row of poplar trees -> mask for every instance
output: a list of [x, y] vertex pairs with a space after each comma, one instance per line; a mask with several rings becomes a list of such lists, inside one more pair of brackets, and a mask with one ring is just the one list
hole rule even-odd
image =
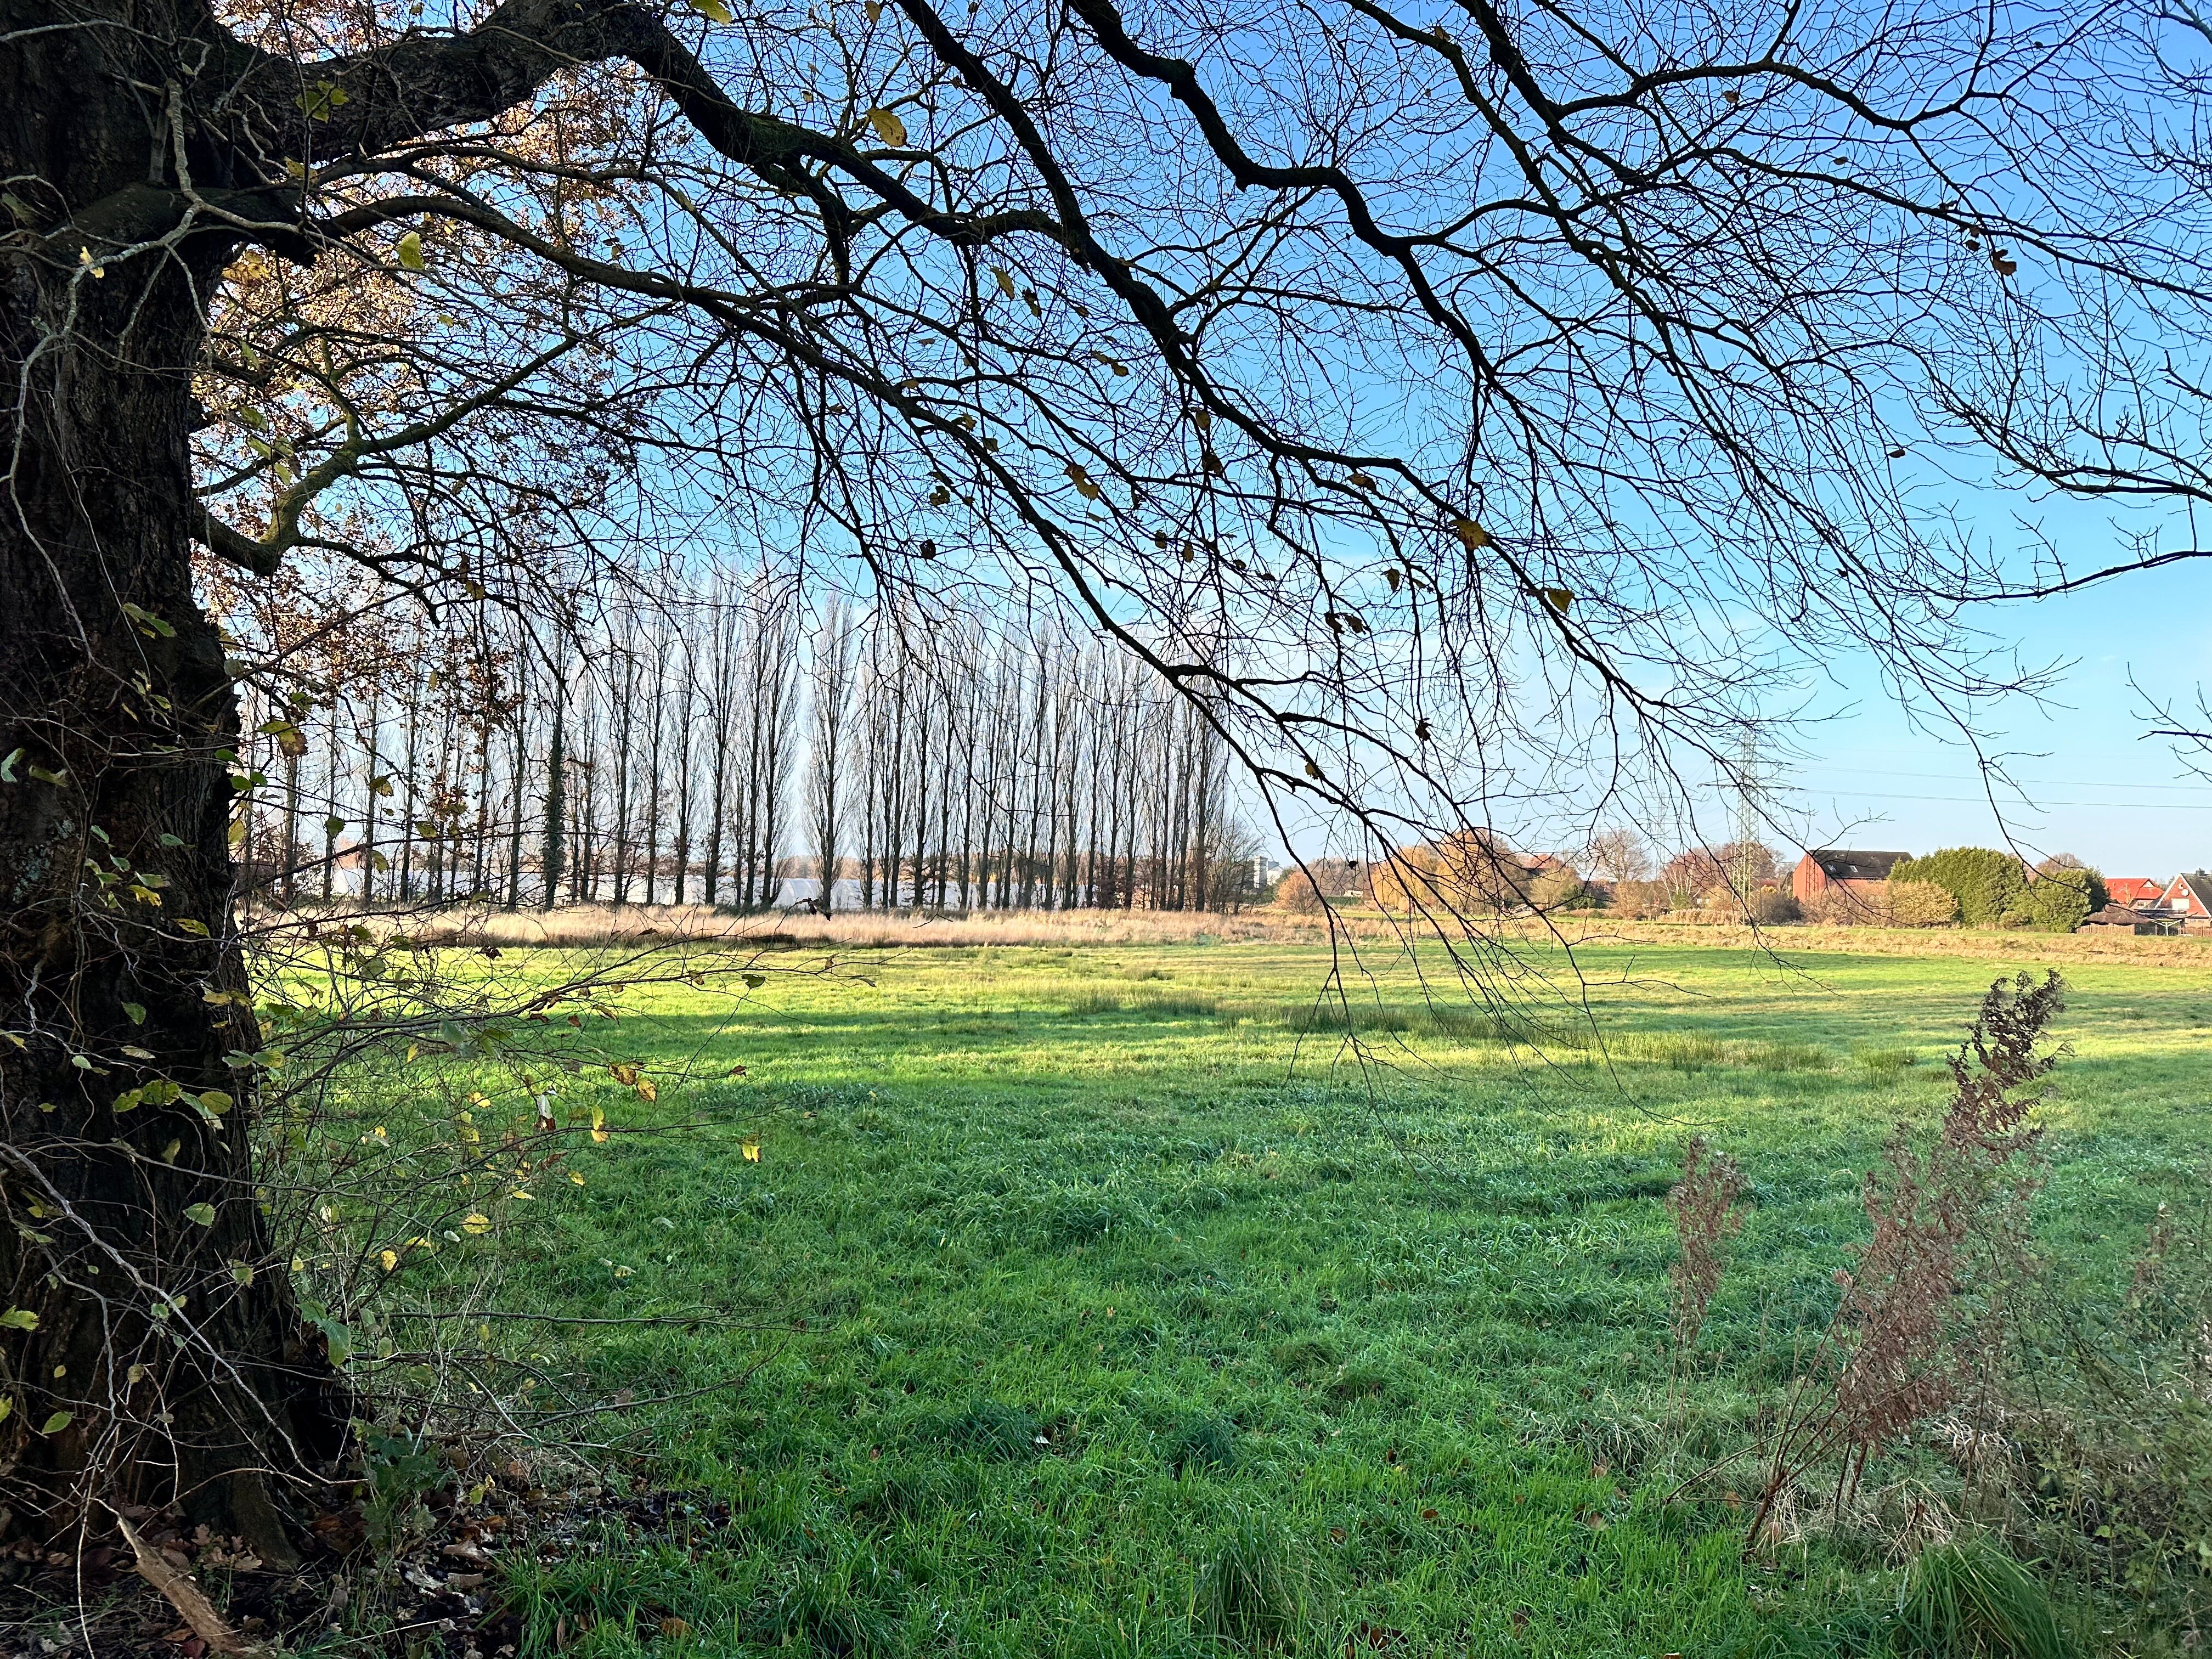
[[1225, 746], [1206, 719], [1145, 668], [1098, 641], [1004, 619], [956, 621], [803, 598], [797, 583], [755, 573], [605, 611], [589, 622], [538, 626], [493, 608], [362, 614], [343, 630], [294, 629], [281, 593], [231, 619], [234, 643], [252, 660], [242, 769], [255, 784], [234, 830], [258, 902], [410, 905], [706, 904], [748, 910], [807, 902], [836, 908], [1229, 908], [1255, 896], [1265, 860], [1234, 809]]

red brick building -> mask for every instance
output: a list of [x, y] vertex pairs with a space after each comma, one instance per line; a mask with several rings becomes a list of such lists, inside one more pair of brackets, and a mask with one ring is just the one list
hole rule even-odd
[[1903, 852], [1835, 849], [1814, 849], [1806, 853], [1790, 875], [1791, 891], [1801, 905], [1807, 905], [1838, 889], [1863, 900], [1871, 908], [1881, 896], [1879, 890], [1895, 865], [1910, 855]]

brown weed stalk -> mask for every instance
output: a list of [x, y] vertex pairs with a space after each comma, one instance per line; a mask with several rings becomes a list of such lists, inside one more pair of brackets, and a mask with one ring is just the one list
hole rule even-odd
[[1671, 1289], [1670, 1325], [1675, 1374], [1680, 1376], [1705, 1322], [1708, 1309], [1724, 1273], [1727, 1244], [1741, 1229], [1744, 1217], [1737, 1204], [1746, 1184], [1740, 1168], [1724, 1155], [1714, 1153], [1702, 1136], [1691, 1139], [1685, 1150], [1681, 1178], [1668, 1193], [1667, 1202], [1678, 1238], [1679, 1255], [1669, 1273]]
[[2052, 970], [2039, 985], [2026, 974], [1993, 984], [1963, 1044], [1948, 1062], [1954, 1088], [1935, 1140], [1923, 1150], [1904, 1125], [1890, 1137], [1881, 1162], [1867, 1177], [1863, 1198], [1872, 1233], [1853, 1267], [1837, 1274], [1843, 1297], [1809, 1364], [1798, 1376], [1773, 1443], [1762, 1494], [1748, 1535], [1753, 1544], [1769, 1538], [1780, 1502], [1812, 1469], [1835, 1457], [1839, 1503], [1876, 1453], [1952, 1401], [1964, 1377], [1956, 1335], [1977, 1323], [1985, 1341], [1988, 1308], [1977, 1309], [1973, 1267], [1980, 1243], [2006, 1244], [2017, 1204], [2033, 1183], [2005, 1183], [2005, 1168], [2030, 1151], [2041, 1133], [2027, 1121], [2063, 1050], [2043, 1049], [2047, 1027], [2063, 1007], [2063, 981]]

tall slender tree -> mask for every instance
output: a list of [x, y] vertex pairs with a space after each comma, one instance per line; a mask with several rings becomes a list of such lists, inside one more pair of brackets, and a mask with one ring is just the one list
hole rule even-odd
[[551, 725], [545, 768], [546, 778], [541, 852], [541, 908], [550, 910], [557, 902], [564, 869], [568, 811], [566, 735], [567, 687], [564, 675], [556, 671], [550, 680]]
[[847, 740], [854, 668], [853, 633], [844, 599], [834, 596], [819, 613], [811, 653], [809, 824], [817, 861], [819, 907], [825, 915], [833, 911], [845, 829], [843, 811], [847, 799], [843, 773], [850, 760]]

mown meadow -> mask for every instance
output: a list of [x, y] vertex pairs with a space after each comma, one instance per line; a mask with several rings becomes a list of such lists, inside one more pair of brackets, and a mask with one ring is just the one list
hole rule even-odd
[[[1941, 1109], [1948, 1052], [1992, 978], [2015, 967], [1997, 935], [1979, 959], [1593, 944], [1520, 987], [1545, 1032], [1536, 1047], [1507, 1040], [1441, 969], [1370, 947], [1334, 1002], [1325, 947], [1199, 939], [1167, 945], [908, 948], [773, 953], [740, 1002], [662, 986], [588, 1024], [641, 1065], [654, 1099], [594, 1070], [567, 1080], [562, 1110], [598, 1105], [607, 1133], [473, 1235], [401, 1266], [386, 1299], [450, 1308], [459, 1295], [540, 1316], [497, 1340], [624, 1410], [578, 1421], [579, 1449], [538, 1479], [646, 1478], [713, 1521], [647, 1529], [608, 1519], [572, 1549], [501, 1565], [528, 1652], [1170, 1656], [1251, 1650], [1509, 1656], [1839, 1655], [1890, 1651], [1900, 1568], [1880, 1528], [1802, 1529], [1773, 1549], [1744, 1552], [1746, 1464], [1686, 1480], [1742, 1442], [1836, 1306], [1835, 1274], [1865, 1229], [1860, 1183], [1893, 1125]], [[2122, 1281], [2156, 1206], [2202, 1200], [2212, 1140], [2212, 969], [2168, 951], [2160, 960], [2073, 963], [2037, 1242], [2072, 1274]], [[1667, 1194], [1693, 1133], [1743, 1165], [1753, 1205], [1689, 1376], [1670, 1388]], [[2158, 1652], [2166, 1638], [2090, 1595], [2061, 1598], [2085, 1650]], [[1867, 1479], [1910, 1492], [1929, 1455], [1911, 1445]], [[509, 950], [498, 972], [553, 975], [574, 963]], [[675, 1322], [570, 1326], [544, 1316]]]

